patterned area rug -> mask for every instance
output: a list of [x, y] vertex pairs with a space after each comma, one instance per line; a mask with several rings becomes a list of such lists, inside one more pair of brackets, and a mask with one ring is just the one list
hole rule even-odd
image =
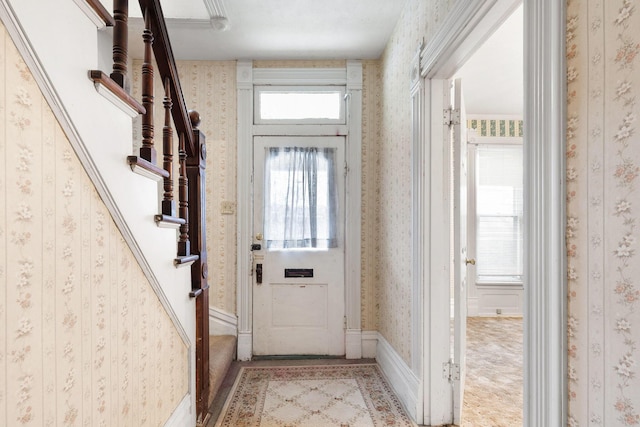
[[372, 364], [352, 365], [275, 367], [243, 367], [240, 372], [215, 427], [325, 427], [416, 426], [406, 414], [376, 365]]

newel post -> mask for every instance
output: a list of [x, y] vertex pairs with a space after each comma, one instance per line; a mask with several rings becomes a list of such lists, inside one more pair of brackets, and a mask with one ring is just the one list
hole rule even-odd
[[206, 177], [205, 173], [206, 163], [206, 153], [205, 136], [198, 128], [200, 117], [196, 111], [190, 110], [189, 115], [194, 131], [195, 152], [187, 157], [187, 173], [189, 184], [189, 231], [192, 254], [198, 255], [198, 259], [191, 265], [192, 273], [192, 289], [191, 296], [196, 298], [196, 319], [198, 319], [196, 327], [196, 364], [203, 367], [196, 378], [196, 388], [201, 392], [197, 394], [197, 413], [206, 414], [208, 409], [209, 381], [209, 308], [207, 251], [206, 246]]

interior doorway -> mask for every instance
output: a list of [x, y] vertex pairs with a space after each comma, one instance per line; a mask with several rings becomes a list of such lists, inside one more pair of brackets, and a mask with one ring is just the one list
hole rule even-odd
[[[464, 310], [452, 312], [454, 323], [454, 350], [463, 342], [462, 355], [453, 358], [462, 364], [460, 374], [465, 377], [458, 383], [462, 389], [454, 394], [454, 423], [463, 426], [476, 426], [487, 422], [494, 426], [522, 425], [523, 403], [523, 318], [524, 298], [523, 149], [523, 8], [521, 4], [475, 52], [456, 73], [456, 89], [464, 87], [463, 125], [466, 129], [462, 149], [455, 143], [453, 147], [453, 248], [463, 245], [467, 248], [465, 260], [454, 262], [452, 278], [454, 306], [463, 305]], [[466, 241], [456, 242], [460, 226], [455, 220], [459, 215], [459, 197], [466, 197]], [[460, 182], [458, 170], [461, 165], [458, 156], [465, 156], [467, 182]], [[461, 294], [458, 267], [464, 272], [466, 287]], [[468, 315], [461, 320], [460, 313]]]
[[[526, 285], [524, 295], [524, 422], [525, 426], [543, 425], [558, 426], [566, 424], [566, 270], [563, 233], [564, 213], [563, 203], [564, 179], [564, 128], [566, 97], [564, 86], [564, 6], [548, 0], [524, 0], [524, 93], [525, 105], [523, 118], [527, 123], [527, 132], [524, 137], [524, 208], [525, 212], [524, 275]], [[417, 69], [412, 73], [424, 79], [414, 85], [414, 146], [417, 156], [415, 165], [419, 174], [425, 164], [429, 175], [415, 188], [426, 188], [428, 193], [419, 192], [416, 199], [418, 224], [428, 231], [428, 236], [417, 244], [417, 255], [424, 253], [428, 268], [418, 272], [426, 285], [423, 306], [426, 322], [422, 334], [425, 356], [423, 363], [426, 371], [424, 384], [425, 408], [424, 424], [440, 425], [453, 423], [453, 385], [458, 379], [459, 368], [450, 357], [450, 333], [440, 326], [450, 322], [450, 288], [441, 284], [450, 282], [452, 244], [448, 238], [451, 215], [450, 177], [448, 170], [453, 154], [448, 148], [448, 124], [442, 122], [448, 81], [477, 48], [521, 2], [515, 1], [497, 1], [473, 0], [460, 9], [455, 7], [441, 25], [441, 29], [420, 52]], [[424, 112], [426, 120], [420, 121], [420, 111]], [[446, 350], [438, 347], [439, 342]]]

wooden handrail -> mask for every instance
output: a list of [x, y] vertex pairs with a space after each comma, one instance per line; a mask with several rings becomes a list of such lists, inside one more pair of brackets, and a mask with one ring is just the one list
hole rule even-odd
[[115, 23], [115, 20], [99, 0], [86, 0], [89, 5], [98, 15], [102, 19], [106, 26], [114, 27]]
[[194, 132], [191, 123], [178, 76], [178, 72], [177, 67], [170, 42], [166, 23], [159, 0], [139, 0], [139, 2], [142, 12], [145, 17], [149, 14], [150, 25], [154, 38], [153, 49], [156, 62], [159, 73], [163, 81], [170, 79], [171, 98], [173, 102], [172, 109], [172, 115], [176, 129], [178, 135], [185, 135], [185, 148], [186, 152], [189, 157], [198, 155], [193, 136]]

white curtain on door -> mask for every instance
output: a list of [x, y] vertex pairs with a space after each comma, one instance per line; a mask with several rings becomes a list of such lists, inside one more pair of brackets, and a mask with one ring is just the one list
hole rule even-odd
[[306, 248], [325, 249], [337, 247], [337, 198], [335, 154], [335, 148], [297, 147], [269, 147], [266, 154], [265, 167], [264, 216], [264, 237], [267, 248], [278, 249], [287, 249]]

